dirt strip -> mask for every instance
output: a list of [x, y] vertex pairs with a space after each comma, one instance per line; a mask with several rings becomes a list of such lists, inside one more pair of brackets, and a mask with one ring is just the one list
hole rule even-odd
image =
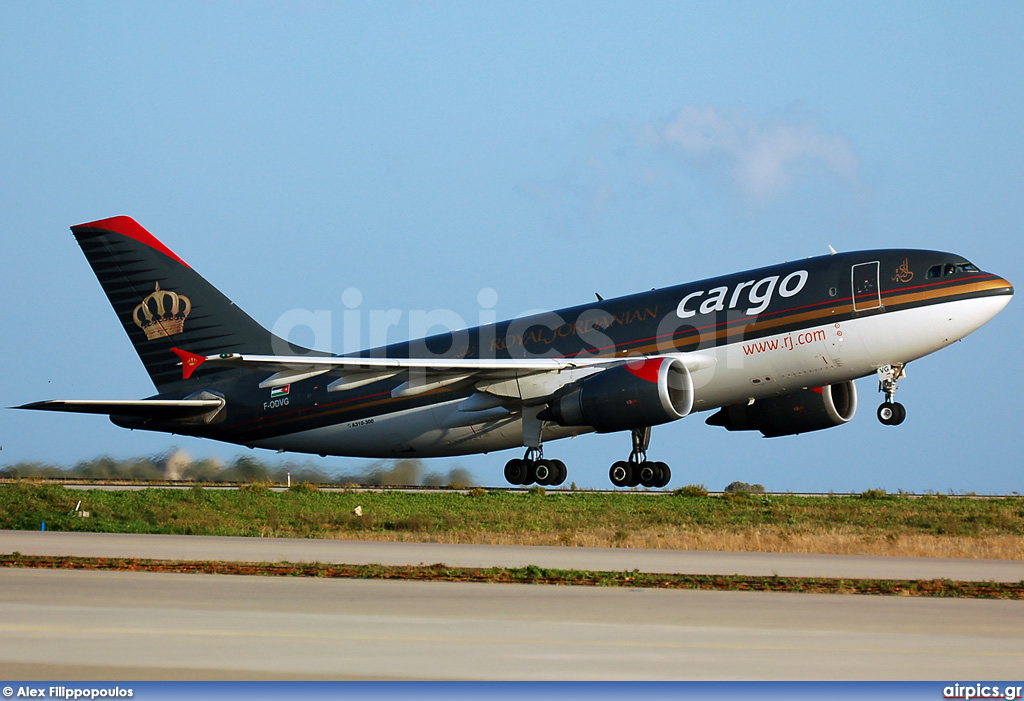
[[242, 563], [211, 561], [174, 561], [141, 559], [29, 556], [13, 553], [0, 556], [0, 567], [55, 569], [272, 576], [504, 583], [710, 590], [918, 596], [1024, 600], [1024, 583], [972, 582], [945, 580], [894, 580], [745, 576], [662, 574], [655, 573], [564, 570], [528, 566], [521, 568], [459, 568], [438, 564], [422, 566], [345, 565], [314, 563]]

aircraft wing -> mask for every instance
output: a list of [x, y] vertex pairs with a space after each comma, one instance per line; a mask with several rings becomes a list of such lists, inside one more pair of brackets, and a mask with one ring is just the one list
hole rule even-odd
[[[411, 396], [460, 382], [474, 383], [480, 394], [537, 399], [556, 393], [560, 388], [578, 377], [574, 370], [600, 369], [633, 362], [641, 363], [670, 357], [679, 359], [692, 371], [714, 365], [714, 357], [698, 353], [627, 357], [498, 359], [449, 359], [288, 356], [225, 354], [207, 357], [173, 349], [182, 360], [183, 376], [187, 380], [200, 365], [212, 367], [263, 370], [271, 374], [258, 385], [262, 388], [278, 386], [329, 373], [338, 376], [328, 386], [329, 391], [343, 391], [401, 375], [404, 381], [392, 390], [393, 397]], [[13, 408], [136, 417], [167, 420], [209, 417], [225, 405], [225, 399], [204, 393], [198, 397], [178, 400], [154, 399], [128, 400], [49, 400], [30, 403]], [[478, 400], [466, 410], [492, 405]], [[539, 380], [525, 384], [527, 378], [539, 376]]]
[[168, 400], [145, 399], [141, 400], [54, 400], [40, 401], [14, 407], [18, 409], [26, 409], [109, 415], [148, 417], [166, 419], [183, 418], [206, 413], [219, 408], [225, 404], [224, 399], [202, 399]]
[[[671, 357], [681, 359], [690, 371], [715, 364], [714, 357], [697, 353], [684, 353], [653, 356], [631, 356], [567, 358], [488, 359], [466, 358], [386, 358], [331, 356], [291, 356], [253, 355], [232, 353], [213, 356], [196, 355], [175, 347], [174, 351], [182, 360], [183, 376], [186, 380], [202, 365], [210, 367], [264, 370], [273, 373], [259, 384], [261, 388], [278, 386], [329, 373], [341, 376], [329, 385], [330, 391], [342, 391], [400, 375], [407, 375], [409, 379], [391, 392], [393, 396], [408, 396], [458, 382], [469, 381], [494, 385], [506, 380], [514, 380], [533, 375], [563, 373], [567, 371], [608, 367], [633, 361], [640, 362], [655, 358]], [[564, 383], [553, 382], [555, 390]]]

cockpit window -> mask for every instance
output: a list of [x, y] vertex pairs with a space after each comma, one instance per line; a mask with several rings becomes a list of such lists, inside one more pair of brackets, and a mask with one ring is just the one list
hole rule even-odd
[[968, 262], [960, 263], [949, 263], [932, 266], [927, 272], [926, 277], [930, 279], [937, 278], [964, 272], [980, 272], [976, 266]]

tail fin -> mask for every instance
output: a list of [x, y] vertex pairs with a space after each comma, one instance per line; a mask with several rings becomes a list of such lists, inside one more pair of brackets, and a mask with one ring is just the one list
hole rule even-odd
[[295, 348], [260, 325], [203, 278], [180, 258], [131, 218], [121, 216], [72, 227], [72, 231], [158, 391], [169, 392], [185, 386], [178, 356], [171, 349], [178, 346], [200, 356], [227, 353], [269, 354], [310, 351]]

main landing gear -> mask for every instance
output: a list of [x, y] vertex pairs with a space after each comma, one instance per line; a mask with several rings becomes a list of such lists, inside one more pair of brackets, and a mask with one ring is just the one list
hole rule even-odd
[[523, 459], [513, 459], [507, 462], [504, 469], [505, 478], [508, 482], [515, 485], [529, 485], [535, 483], [544, 486], [557, 486], [563, 484], [567, 476], [567, 468], [563, 461], [544, 459], [540, 448], [528, 448]]
[[[646, 453], [649, 444], [651, 431], [650, 427], [631, 430], [633, 447], [628, 461], [617, 461], [610, 467], [609, 476], [615, 487], [630, 487], [643, 486], [649, 488], [664, 488], [671, 480], [671, 470], [665, 462], [647, 460]], [[560, 460], [550, 460], [543, 458], [542, 448], [527, 448], [523, 458], [517, 458], [507, 461], [504, 470], [504, 475], [507, 481], [514, 485], [524, 485], [560, 486], [567, 478], [567, 466]]]
[[894, 401], [895, 392], [898, 388], [897, 381], [906, 378], [904, 364], [899, 363], [892, 365], [887, 365], [878, 369], [879, 391], [885, 393], [885, 401], [878, 407], [877, 414], [878, 419], [882, 424], [894, 426], [902, 423], [906, 417], [906, 408], [901, 404]]
[[667, 485], [671, 478], [671, 471], [667, 463], [648, 461], [646, 455], [650, 440], [651, 427], [635, 429], [631, 430], [633, 447], [628, 461], [617, 461], [610, 467], [609, 474], [611, 482], [617, 487], [634, 487], [639, 486], [661, 488]]

